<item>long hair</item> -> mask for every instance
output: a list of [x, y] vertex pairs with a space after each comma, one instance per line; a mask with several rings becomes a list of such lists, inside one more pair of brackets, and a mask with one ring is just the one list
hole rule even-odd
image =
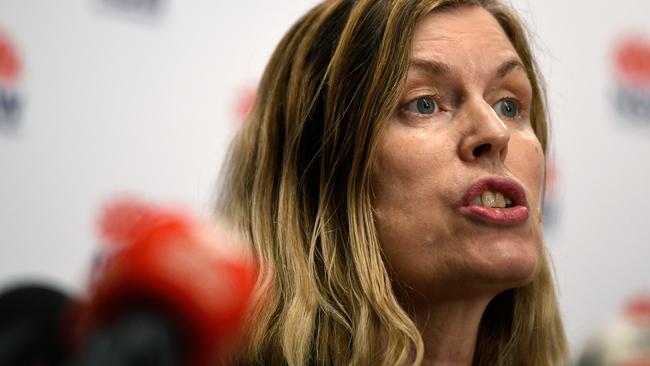
[[[498, 20], [523, 62], [533, 89], [532, 127], [546, 152], [547, 122], [543, 90], [525, 32], [515, 14], [497, 0], [331, 0], [315, 6], [292, 27], [278, 45], [265, 70], [251, 114], [233, 142], [224, 172], [218, 213], [251, 242], [261, 266], [257, 284], [258, 293], [247, 329], [247, 345], [240, 362], [246, 364], [287, 365], [386, 365], [421, 364], [424, 352], [423, 342], [415, 324], [398, 301], [378, 242], [371, 203], [371, 171], [373, 156], [384, 126], [396, 107], [406, 78], [414, 29], [420, 18], [439, 8], [466, 5], [484, 7]], [[488, 306], [482, 319], [473, 363], [483, 365], [555, 365], [563, 363], [566, 353], [565, 338], [557, 306], [549, 263], [544, 251], [541, 268], [529, 285], [500, 293]]]

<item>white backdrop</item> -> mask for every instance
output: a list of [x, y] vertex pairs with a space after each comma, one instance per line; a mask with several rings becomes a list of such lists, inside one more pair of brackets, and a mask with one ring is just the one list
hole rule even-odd
[[[276, 43], [293, 22], [316, 1], [309, 0], [226, 2], [207, 0], [68, 0], [64, 1], [0, 0], [0, 273], [0, 288], [23, 279], [44, 279], [71, 290], [80, 290], [97, 246], [94, 223], [103, 202], [124, 191], [156, 201], [178, 203], [200, 212], [209, 213], [220, 164], [230, 139], [240, 123], [240, 105], [246, 103]], [[561, 306], [572, 348], [578, 350], [590, 332], [619, 312], [631, 296], [650, 291], [650, 221], [647, 214], [650, 198], [646, 190], [650, 182], [650, 82], [630, 85], [615, 63], [615, 52], [622, 39], [635, 39], [650, 50], [650, 2], [643, 0], [619, 0], [614, 7], [610, 2], [587, 0], [547, 0], [543, 2], [521, 0], [512, 2], [528, 22], [547, 81], [552, 118], [555, 183], [549, 197], [547, 239], [557, 272]], [[622, 92], [638, 94], [634, 118], [617, 97]], [[636, 61], [641, 75], [650, 76], [650, 56], [639, 52]], [[19, 69], [11, 72], [6, 55], [15, 55]]]

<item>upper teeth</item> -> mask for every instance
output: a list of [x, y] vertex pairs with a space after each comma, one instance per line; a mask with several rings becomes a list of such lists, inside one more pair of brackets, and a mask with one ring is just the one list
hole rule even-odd
[[472, 203], [475, 205], [490, 207], [495, 208], [501, 208], [512, 207], [513, 203], [509, 197], [505, 197], [502, 193], [498, 192], [494, 192], [487, 190], [473, 199]]

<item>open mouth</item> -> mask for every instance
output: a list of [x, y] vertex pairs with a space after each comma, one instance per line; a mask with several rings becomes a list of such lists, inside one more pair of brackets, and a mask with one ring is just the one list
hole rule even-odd
[[482, 179], [470, 186], [459, 208], [462, 213], [477, 219], [497, 224], [508, 225], [514, 225], [524, 222], [528, 219], [529, 215], [525, 193], [523, 187], [514, 180], [496, 177]]
[[495, 208], [509, 208], [513, 207], [513, 200], [509, 197], [500, 192], [494, 192], [487, 190], [478, 195], [470, 202], [474, 205]]

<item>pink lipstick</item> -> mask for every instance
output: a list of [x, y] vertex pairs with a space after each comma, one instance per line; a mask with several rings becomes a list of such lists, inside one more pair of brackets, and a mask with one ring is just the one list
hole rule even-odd
[[[459, 209], [462, 214], [484, 221], [495, 224], [507, 226], [520, 224], [526, 221], [529, 217], [529, 212], [525, 193], [523, 187], [513, 180], [499, 177], [491, 177], [482, 179], [471, 185], [467, 191], [459, 205]], [[489, 202], [481, 202], [484, 198]], [[495, 206], [505, 206], [503, 207], [493, 207]], [[501, 203], [494, 203], [501, 201]]]

